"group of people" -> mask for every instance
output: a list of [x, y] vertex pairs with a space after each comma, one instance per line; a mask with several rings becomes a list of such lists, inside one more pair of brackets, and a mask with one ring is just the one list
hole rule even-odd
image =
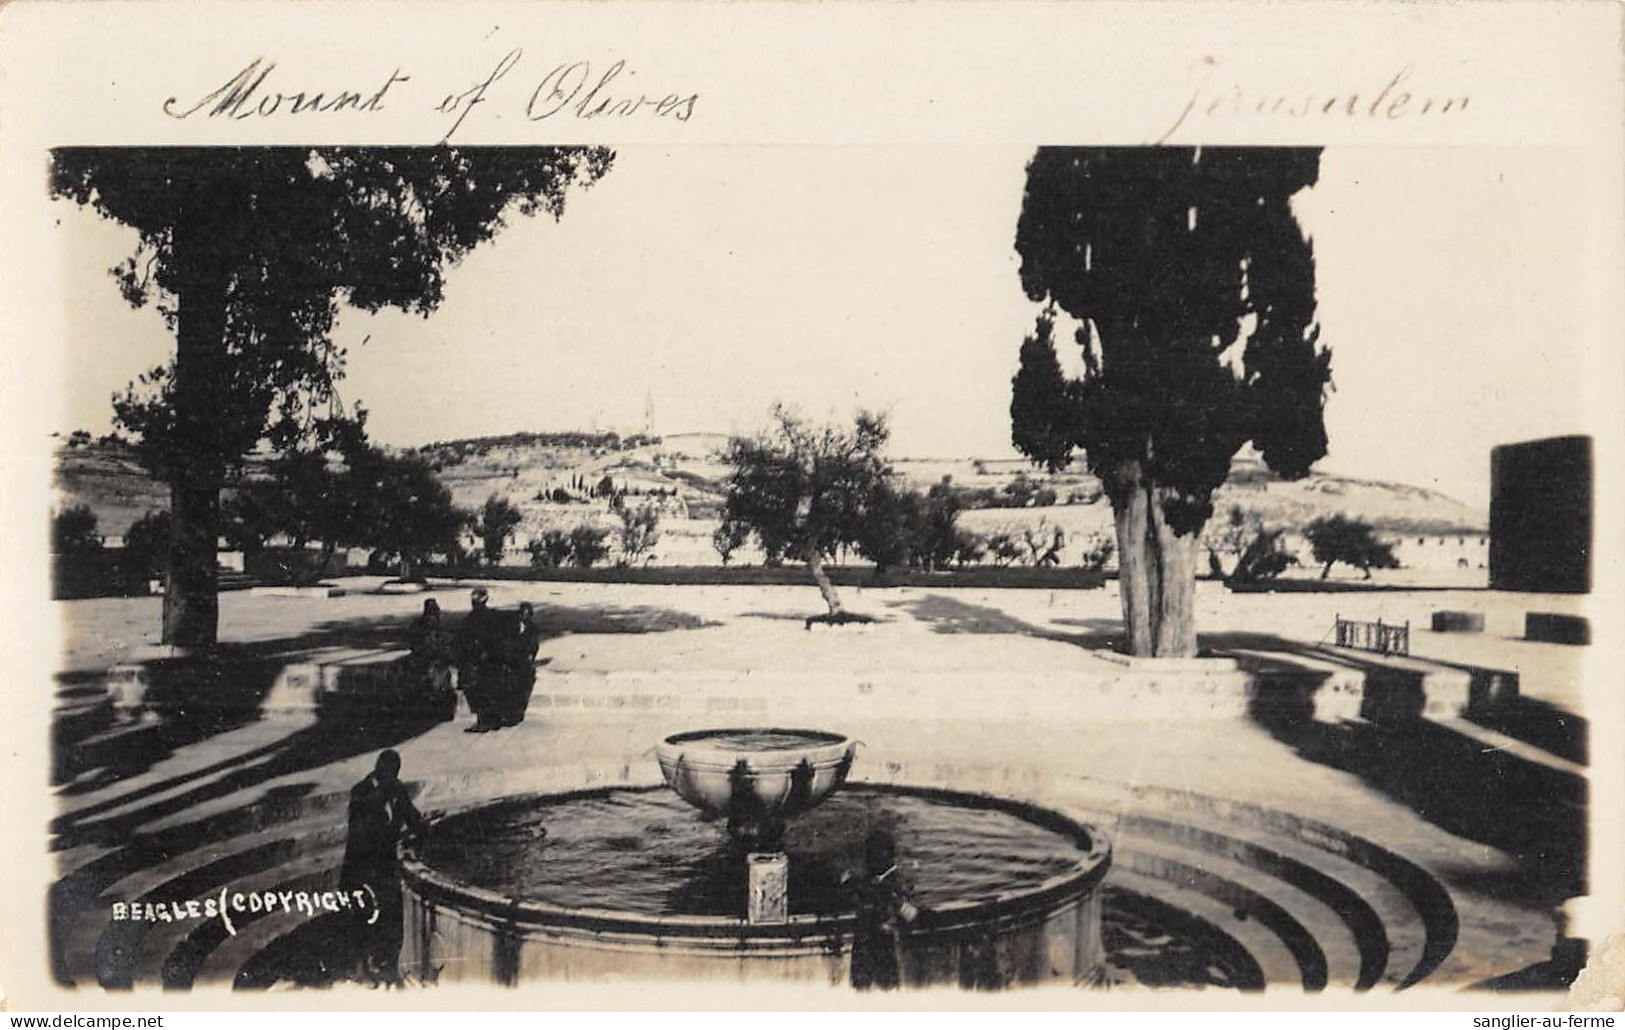
[[454, 718], [456, 705], [451, 669], [456, 668], [456, 689], [461, 689], [476, 720], [466, 732], [484, 733], [519, 724], [524, 718], [535, 684], [540, 632], [534, 621], [534, 607], [526, 601], [511, 613], [489, 608], [489, 592], [478, 587], [471, 593], [471, 609], [453, 636], [446, 633], [437, 601], [429, 599], [409, 632], [411, 659], [443, 719]]

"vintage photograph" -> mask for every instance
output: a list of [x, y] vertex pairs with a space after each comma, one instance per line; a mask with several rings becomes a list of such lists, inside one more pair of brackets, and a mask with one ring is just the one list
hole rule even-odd
[[1593, 446], [1599, 418], [1580, 390], [1591, 334], [1589, 181], [1563, 148], [1052, 146], [61, 146], [40, 175], [69, 264], [66, 423], [52, 427], [51, 584], [64, 632], [50, 730], [51, 975], [80, 995], [131, 987], [289, 989], [366, 985], [399, 990], [624, 982], [821, 985], [834, 992], [1074, 990], [1079, 1009], [1125, 992], [1564, 992], [1598, 945], [1575, 927], [1573, 904], [1588, 892]]

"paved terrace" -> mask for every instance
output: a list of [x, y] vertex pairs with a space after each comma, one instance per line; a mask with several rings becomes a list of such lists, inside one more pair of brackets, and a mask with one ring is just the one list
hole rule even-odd
[[[446, 810], [526, 791], [657, 780], [650, 747], [665, 733], [711, 725], [792, 721], [842, 731], [864, 742], [854, 777], [981, 789], [1045, 802], [1088, 816], [1115, 836], [1119, 888], [1206, 920], [1251, 953], [1270, 987], [1555, 987], [1572, 974], [1573, 947], [1563, 940], [1562, 902], [1584, 890], [1585, 726], [1578, 698], [1582, 649], [1521, 641], [1523, 610], [1577, 612], [1577, 600], [1462, 591], [1231, 596], [1211, 583], [1198, 587], [1204, 650], [1240, 662], [1173, 677], [1136, 673], [1097, 654], [1119, 632], [1115, 587], [1085, 592], [902, 589], [846, 591], [849, 608], [878, 618], [876, 625], [803, 629], [820, 605], [814, 589], [787, 587], [673, 587], [532, 583], [491, 583], [494, 607], [533, 601], [545, 632], [537, 691], [526, 723], [492, 735], [383, 714], [357, 694], [344, 707], [263, 711], [278, 665], [389, 657], [423, 598], [370, 593], [377, 580], [350, 580], [351, 595], [326, 600], [223, 595], [221, 631], [240, 667], [260, 670], [218, 686], [241, 703], [62, 736], [54, 843], [62, 872], [53, 925], [58, 978], [81, 985], [232, 983], [261, 986], [299, 945], [298, 923], [262, 918], [255, 932], [228, 938], [197, 927], [109, 928], [106, 905], [115, 898], [209, 894], [223, 884], [331, 884], [342, 848], [345, 795], [383, 746], [396, 746], [425, 810]], [[65, 602], [64, 708], [91, 705], [105, 671], [154, 641], [157, 599]], [[1372, 719], [1327, 697], [1332, 682], [1425, 692], [1461, 665], [1516, 671], [1519, 690], [1493, 706]], [[1335, 616], [1412, 622], [1414, 663], [1393, 663], [1323, 648]], [[1429, 613], [1440, 608], [1486, 612], [1487, 633], [1468, 638], [1426, 632]], [[452, 624], [466, 607], [466, 586], [435, 591]]]

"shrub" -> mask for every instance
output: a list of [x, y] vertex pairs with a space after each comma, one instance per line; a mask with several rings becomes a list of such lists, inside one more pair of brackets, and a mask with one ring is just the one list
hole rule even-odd
[[119, 559], [119, 574], [125, 589], [134, 592], [144, 592], [145, 584], [161, 576], [166, 567], [171, 533], [171, 519], [168, 511], [148, 511], [126, 531], [124, 546]]
[[1099, 571], [1105, 568], [1115, 553], [1116, 542], [1111, 536], [1104, 534], [1093, 534], [1083, 545], [1080, 556], [1080, 567], [1089, 571]]
[[80, 555], [99, 551], [102, 546], [102, 537], [97, 533], [98, 518], [88, 505], [75, 505], [57, 513], [52, 522], [52, 549], [54, 553], [64, 555]]
[[623, 506], [619, 513], [621, 524], [619, 539], [621, 554], [618, 564], [624, 567], [631, 565], [647, 554], [659, 538], [660, 510], [653, 505], [641, 505], [634, 510]]
[[556, 568], [567, 564], [572, 554], [572, 542], [570, 534], [558, 529], [550, 529], [544, 531], [539, 538], [533, 539], [526, 545], [532, 566], [540, 568]]
[[608, 531], [586, 524], [580, 524], [572, 530], [569, 537], [571, 548], [570, 554], [572, 562], [576, 567], [589, 568], [608, 558], [609, 548], [607, 543]]

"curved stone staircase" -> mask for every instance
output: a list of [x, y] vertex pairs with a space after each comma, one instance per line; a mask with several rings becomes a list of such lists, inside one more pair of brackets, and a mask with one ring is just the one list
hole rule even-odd
[[[1113, 866], [1107, 881], [1107, 907], [1197, 946], [1225, 983], [1241, 989], [1405, 988], [1436, 973], [1457, 945], [1461, 922], [1449, 890], [1422, 866], [1370, 840], [1290, 813], [1183, 791], [1119, 785], [1029, 771], [1022, 775], [958, 766], [894, 768], [881, 778], [916, 784], [951, 780], [955, 787], [1034, 799], [1103, 829], [1114, 840]], [[321, 982], [324, 935], [336, 929], [337, 917], [296, 913], [238, 914], [230, 931], [218, 917], [161, 922], [109, 921], [113, 903], [157, 899], [205, 899], [255, 891], [321, 891], [335, 888], [344, 845], [345, 793], [271, 789], [250, 801], [228, 794], [198, 807], [164, 813], [120, 844], [83, 843], [60, 852], [63, 874], [52, 898], [53, 947], [59, 980], [76, 985], [116, 988], [146, 983], [181, 989], [208, 982], [263, 987], [281, 978]], [[548, 787], [650, 783], [651, 776], [635, 758], [553, 771]], [[465, 779], [423, 800], [426, 807], [443, 812], [502, 794], [500, 779]], [[65, 838], [94, 836], [95, 814], [73, 825]], [[1157, 981], [1133, 975], [1133, 958], [1115, 961], [1127, 980]]]

